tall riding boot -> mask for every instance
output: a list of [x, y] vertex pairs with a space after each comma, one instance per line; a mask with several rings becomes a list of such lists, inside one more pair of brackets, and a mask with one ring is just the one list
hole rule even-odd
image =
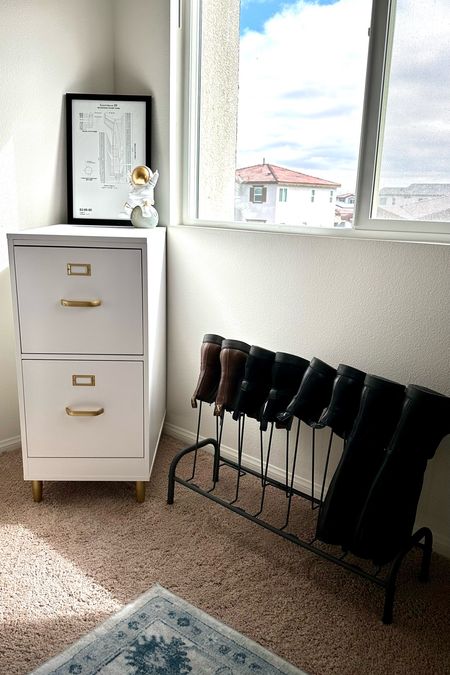
[[251, 346], [245, 365], [245, 369], [244, 378], [241, 383], [233, 415], [233, 419], [237, 420], [240, 414], [244, 413], [249, 417], [260, 420], [262, 409], [270, 390], [272, 366], [276, 353], [256, 346]]
[[344, 447], [342, 456], [332, 479], [325, 498], [320, 508], [316, 533], [317, 539], [330, 544], [341, 544], [345, 549], [350, 544], [363, 506], [371, 485], [382, 463], [385, 451], [400, 417], [405, 389], [403, 385], [377, 376], [367, 375], [364, 382], [358, 414], [349, 437]]
[[316, 426], [320, 428], [327, 426], [331, 428], [335, 434], [342, 438], [347, 438], [352, 428], [359, 409], [360, 400], [366, 374], [362, 371], [340, 363], [337, 370], [337, 375], [334, 381], [330, 404], [324, 411], [319, 420]]
[[263, 410], [260, 427], [262, 431], [267, 429], [268, 423], [275, 422], [277, 428], [283, 428], [290, 429], [292, 421], [292, 416], [284, 423], [277, 420], [277, 416], [285, 410], [300, 386], [303, 377], [309, 365], [309, 360], [288, 353], [276, 352], [274, 362], [272, 367], [271, 384], [271, 388]]
[[408, 385], [401, 416], [382, 465], [372, 485], [362, 512], [350, 550], [361, 557], [372, 559], [375, 563], [380, 565], [391, 561], [408, 543], [412, 534], [427, 461], [433, 457], [438, 446], [443, 437], [450, 433], [450, 398], [420, 386]]
[[239, 388], [245, 372], [245, 366], [250, 347], [247, 343], [237, 340], [223, 339], [220, 355], [221, 375], [215, 400], [214, 415], [221, 416], [225, 410], [232, 412], [236, 402]]
[[214, 402], [218, 387], [221, 375], [220, 356], [221, 347], [224, 337], [214, 334], [205, 334], [202, 341], [200, 372], [196, 388], [191, 399], [191, 404], [193, 408], [197, 408], [197, 400], [209, 403]]
[[319, 419], [324, 409], [328, 406], [331, 396], [333, 384], [336, 374], [336, 370], [324, 362], [317, 358], [313, 358], [305, 372], [298, 391], [287, 407], [286, 410], [278, 415], [279, 422], [285, 422], [294, 416], [304, 421], [310, 425], [314, 425]]

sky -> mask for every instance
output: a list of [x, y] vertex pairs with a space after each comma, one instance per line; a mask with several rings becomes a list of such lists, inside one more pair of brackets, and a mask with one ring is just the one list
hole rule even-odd
[[[237, 167], [249, 166], [264, 161], [341, 183], [343, 191], [355, 191], [371, 8], [371, 0], [241, 0], [241, 33]], [[394, 53], [389, 104], [386, 119], [386, 141], [382, 165], [383, 185], [407, 185], [411, 182], [450, 182], [450, 153], [439, 152], [438, 147], [447, 147], [450, 128], [450, 68], [448, 42], [450, 27], [450, 0], [398, 0], [398, 19], [395, 36], [399, 48]], [[425, 28], [422, 39], [418, 36], [417, 25]], [[427, 34], [426, 25], [432, 26], [433, 34]]]
[[[291, 5], [296, 5], [298, 0], [241, 0], [241, 7], [240, 26], [242, 35], [248, 30], [262, 31], [264, 27], [264, 23], [278, 12], [284, 7]], [[333, 4], [340, 0], [318, 0], [318, 4], [325, 5]]]

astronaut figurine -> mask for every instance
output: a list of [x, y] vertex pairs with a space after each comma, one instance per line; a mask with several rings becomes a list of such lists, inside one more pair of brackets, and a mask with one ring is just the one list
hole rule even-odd
[[155, 227], [158, 223], [158, 214], [154, 206], [154, 189], [157, 183], [159, 176], [158, 169], [154, 172], [147, 166], [142, 165], [134, 168], [132, 172], [129, 176], [130, 189], [127, 201], [124, 206], [124, 212], [131, 220], [134, 227]]

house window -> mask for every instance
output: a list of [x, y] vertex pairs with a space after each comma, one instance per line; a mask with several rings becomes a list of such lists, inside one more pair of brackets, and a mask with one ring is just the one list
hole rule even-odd
[[279, 189], [279, 201], [282, 202], [286, 202], [287, 200], [287, 188], [285, 187], [283, 187]]
[[311, 190], [311, 194], [310, 201], [313, 203], [315, 200], [315, 189], [313, 189]]
[[262, 203], [266, 202], [267, 196], [267, 188], [262, 186], [252, 186], [250, 189], [250, 203]]
[[[444, 66], [450, 55], [447, 26], [450, 20], [450, 3], [439, 0], [427, 4], [420, 0], [343, 0], [323, 1], [271, 0], [254, 11], [254, 4], [238, 0], [186, 0], [189, 54], [187, 60], [190, 96], [187, 108], [189, 127], [187, 222], [244, 224], [250, 217], [248, 194], [255, 180], [275, 184], [283, 180], [271, 174], [271, 166], [305, 175], [304, 183], [324, 187], [333, 182], [341, 193], [357, 193], [353, 228], [444, 234], [450, 234], [450, 173], [447, 156], [438, 150], [449, 143], [445, 112], [450, 108], [450, 70]], [[326, 223], [314, 191], [309, 192], [311, 206], [291, 224], [333, 227], [333, 213]], [[392, 212], [387, 207], [378, 212], [381, 191], [387, 188], [409, 189], [414, 198]], [[249, 203], [265, 202], [262, 190], [254, 191]], [[299, 62], [310, 63], [311, 52], [318, 56], [309, 68], [296, 68]], [[254, 169], [248, 181], [242, 174], [246, 169]], [[279, 201], [286, 201], [284, 192], [279, 188]], [[431, 213], [426, 213], [423, 205], [429, 203]], [[336, 196], [329, 190], [330, 204]], [[278, 223], [268, 220], [267, 228]], [[290, 222], [283, 210], [283, 221]]]
[[332, 189], [330, 192], [329, 202], [332, 203], [333, 203], [334, 196], [334, 192]]

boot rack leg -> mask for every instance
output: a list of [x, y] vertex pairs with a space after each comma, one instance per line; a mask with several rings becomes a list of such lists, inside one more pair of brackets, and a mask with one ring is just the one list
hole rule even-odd
[[217, 440], [213, 438], [207, 438], [197, 443], [196, 443], [180, 451], [173, 459], [170, 465], [168, 477], [168, 488], [167, 503], [171, 506], [174, 502], [174, 497], [175, 481], [187, 487], [192, 489], [196, 488], [196, 491], [203, 493], [203, 491], [195, 486], [188, 480], [184, 480], [176, 476], [176, 469], [179, 462], [184, 456], [192, 452], [196, 453], [200, 449], [212, 444], [214, 451], [214, 463], [215, 471], [219, 463], [219, 446]]
[[[399, 570], [404, 558], [414, 546], [419, 546], [423, 551], [419, 580], [423, 582], [428, 581], [429, 575], [429, 570], [432, 548], [432, 534], [429, 528], [424, 527], [420, 529], [411, 537], [409, 545], [400, 553], [397, 556], [392, 563], [390, 571], [386, 579], [385, 601], [382, 620], [384, 624], [391, 624], [393, 619], [393, 608], [395, 596], [396, 585], [396, 581]], [[424, 543], [420, 545], [421, 539], [424, 539]]]

